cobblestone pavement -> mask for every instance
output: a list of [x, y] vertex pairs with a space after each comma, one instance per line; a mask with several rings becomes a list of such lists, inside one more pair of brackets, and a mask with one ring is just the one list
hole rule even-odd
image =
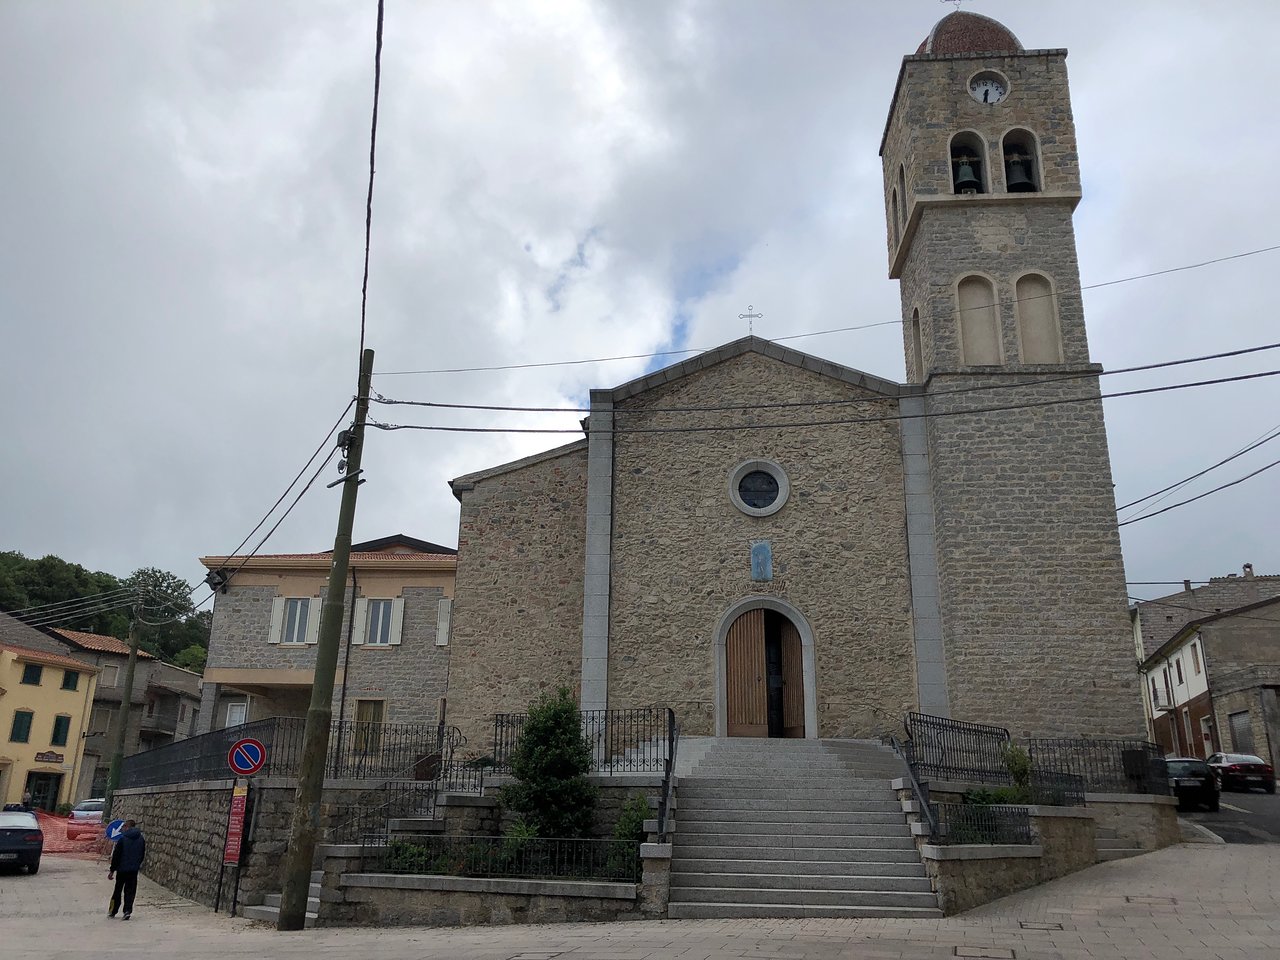
[[281, 934], [266, 926], [214, 914], [143, 880], [134, 919], [127, 923], [104, 916], [109, 891], [104, 864], [48, 855], [38, 876], [0, 873], [0, 957], [7, 958], [192, 958], [377, 958], [381, 960], [667, 960], [727, 960], [732, 957], [771, 960], [936, 960], [947, 957], [1013, 957], [1017, 960], [1210, 960], [1263, 960], [1280, 957], [1280, 847], [1196, 844], [1102, 865], [954, 918], [938, 920], [790, 920], [675, 921], [447, 929], [330, 929]]

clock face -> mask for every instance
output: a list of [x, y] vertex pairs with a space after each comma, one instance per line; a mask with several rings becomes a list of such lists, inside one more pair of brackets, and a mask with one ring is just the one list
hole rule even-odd
[[977, 102], [987, 104], [997, 104], [1003, 101], [1008, 93], [1008, 85], [1004, 78], [992, 72], [985, 72], [975, 75], [969, 82], [969, 93]]

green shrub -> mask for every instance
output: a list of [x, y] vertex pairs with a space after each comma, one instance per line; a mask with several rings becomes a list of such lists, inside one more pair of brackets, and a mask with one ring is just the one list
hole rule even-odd
[[73, 808], [72, 804], [64, 802], [57, 805], [55, 813], [60, 816], [68, 816], [71, 812]]
[[1028, 789], [1016, 786], [1003, 786], [974, 789], [967, 791], [963, 797], [963, 803], [971, 805], [992, 805], [1025, 804], [1030, 802], [1030, 794]]
[[535, 830], [538, 837], [587, 837], [593, 824], [598, 790], [585, 779], [591, 767], [591, 746], [582, 733], [580, 712], [568, 688], [561, 687], [554, 695], [543, 694], [530, 708], [525, 725], [511, 755], [511, 772], [515, 782], [503, 788], [501, 798], [503, 804], [520, 815], [522, 820]]
[[1028, 752], [1023, 748], [1014, 744], [1006, 744], [1002, 751], [1002, 759], [1013, 780], [1014, 785], [1029, 793], [1032, 770], [1032, 763]]
[[646, 835], [644, 824], [645, 820], [650, 818], [651, 812], [647, 798], [643, 796], [633, 796], [623, 807], [613, 832], [613, 840], [627, 842], [636, 846], [627, 847], [620, 843], [611, 844], [606, 867], [609, 876], [621, 879], [632, 879], [639, 874], [639, 849], [638, 844], [644, 842]]

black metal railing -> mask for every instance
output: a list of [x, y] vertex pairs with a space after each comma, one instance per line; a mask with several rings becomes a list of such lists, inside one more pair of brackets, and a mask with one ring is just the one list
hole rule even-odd
[[1165, 763], [1159, 746], [1146, 740], [1062, 738], [1036, 738], [1028, 741], [1029, 754], [1036, 765], [1063, 771], [1078, 777], [1088, 792], [1169, 795], [1169, 789]]
[[[268, 718], [182, 740], [124, 758], [121, 773], [121, 788], [227, 778], [233, 776], [226, 761], [230, 747], [241, 738], [255, 738], [266, 748], [266, 762], [258, 775], [265, 777], [297, 777], [301, 765], [305, 724], [304, 718]], [[326, 778], [371, 779], [404, 778], [426, 780], [437, 778], [451, 751], [452, 729], [433, 724], [402, 723], [386, 724], [355, 721], [332, 721], [325, 772]]]
[[378, 787], [360, 795], [351, 803], [338, 806], [330, 815], [331, 828], [325, 831], [326, 840], [333, 843], [358, 844], [375, 847], [385, 847], [391, 840], [395, 820], [411, 818], [434, 818], [438, 781], [390, 780]]
[[638, 883], [641, 870], [638, 843], [631, 841], [584, 839], [555, 839], [477, 836], [454, 836], [407, 840], [393, 839], [383, 845], [365, 845], [363, 853], [363, 870], [368, 872], [441, 875], [471, 877], [580, 880]]
[[1010, 785], [1013, 780], [1006, 761], [1010, 740], [1009, 730], [1001, 727], [959, 721], [912, 712], [907, 715], [905, 723], [910, 744], [912, 770], [919, 778]]
[[[666, 707], [582, 711], [580, 715], [583, 735], [589, 743], [592, 753], [592, 771], [602, 773], [643, 772], [665, 772], [673, 745], [674, 711]], [[493, 769], [497, 772], [509, 772], [512, 755], [527, 724], [527, 714], [495, 714], [492, 755]]]
[[930, 803], [927, 782], [918, 778], [912, 745], [909, 741], [904, 743], [891, 734], [885, 734], [882, 739], [892, 748], [905, 763], [913, 795], [921, 813], [929, 827], [931, 836], [937, 836], [938, 826], [934, 805]]
[[1025, 806], [939, 803], [933, 805], [934, 830], [931, 839], [933, 843], [950, 845], [969, 844], [1030, 844], [1034, 842], [1029, 813]]
[[667, 751], [664, 763], [664, 774], [658, 810], [657, 827], [657, 840], [662, 843], [667, 837], [670, 820], [670, 815], [674, 807], [675, 771], [680, 731], [679, 725], [675, 718], [674, 712], [668, 709], [669, 718]]
[[1028, 785], [1029, 803], [1048, 806], [1085, 806], [1086, 785], [1083, 777], [1062, 771], [1042, 769], [1033, 761]]

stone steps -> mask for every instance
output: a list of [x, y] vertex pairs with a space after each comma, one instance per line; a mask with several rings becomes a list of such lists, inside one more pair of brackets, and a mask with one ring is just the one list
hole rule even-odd
[[1148, 851], [1138, 848], [1115, 848], [1113, 849], [1099, 849], [1097, 853], [1097, 862], [1105, 862], [1129, 858], [1141, 855]]
[[878, 744], [857, 741], [765, 740], [732, 739], [699, 742], [696, 760], [679, 780], [668, 914], [670, 918], [940, 916], [937, 902], [890, 779], [903, 775], [904, 764]]
[[[244, 918], [277, 924], [279, 915], [279, 908], [282, 894], [267, 894], [262, 905], [248, 905], [241, 907], [241, 914]], [[304, 924], [307, 929], [313, 928], [318, 918], [319, 900], [324, 871], [316, 870], [311, 873]]]

